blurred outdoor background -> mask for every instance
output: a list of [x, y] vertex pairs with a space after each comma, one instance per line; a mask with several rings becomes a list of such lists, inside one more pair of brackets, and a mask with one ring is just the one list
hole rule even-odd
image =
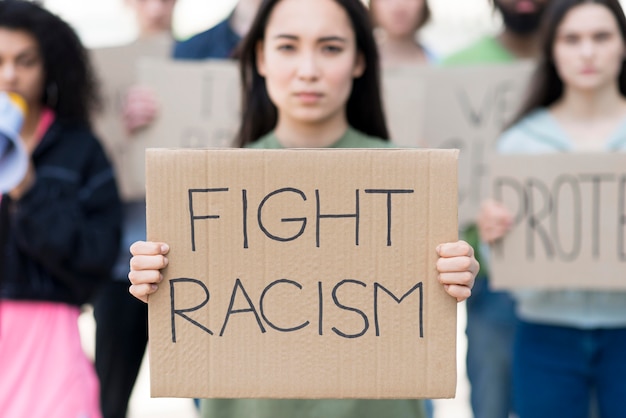
[[[488, 0], [429, 0], [433, 16], [431, 23], [423, 29], [423, 41], [439, 55], [443, 56], [471, 42], [480, 35], [497, 31], [500, 22], [492, 12]], [[44, 0], [45, 6], [59, 15], [72, 24], [88, 47], [110, 46], [123, 44], [134, 39], [137, 32], [131, 14], [125, 8], [122, 0], [89, 0], [85, 1], [67, 0]], [[174, 21], [174, 31], [178, 39], [185, 39], [212, 26], [230, 13], [237, 0], [178, 0]]]

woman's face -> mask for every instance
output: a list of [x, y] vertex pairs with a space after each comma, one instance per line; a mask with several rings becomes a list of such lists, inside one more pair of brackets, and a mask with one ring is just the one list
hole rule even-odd
[[566, 88], [585, 91], [595, 91], [612, 84], [617, 88], [618, 79], [625, 53], [625, 46], [615, 17], [608, 8], [599, 4], [587, 3], [572, 8], [566, 15], [557, 29], [553, 49], [553, 56], [557, 72]]
[[142, 35], [148, 35], [171, 31], [172, 19], [176, 0], [126, 0], [127, 4], [134, 12], [139, 29]]
[[371, 0], [370, 5], [372, 13], [373, 19], [377, 27], [383, 29], [388, 36], [399, 38], [413, 36], [423, 18], [425, 5], [425, 0]]
[[43, 93], [45, 78], [43, 62], [36, 39], [26, 31], [0, 28], [0, 91], [14, 92], [22, 96], [30, 108], [35, 108], [41, 106], [41, 100]]
[[348, 15], [342, 7], [333, 0], [282, 0], [276, 4], [269, 17], [263, 40], [257, 46], [257, 65], [259, 72], [265, 79], [269, 97], [278, 110], [278, 123], [288, 122], [303, 125], [311, 125], [336, 122], [338, 118], [346, 119], [345, 108], [351, 92], [353, 79], [361, 76], [365, 68], [364, 60], [357, 50], [355, 35]]

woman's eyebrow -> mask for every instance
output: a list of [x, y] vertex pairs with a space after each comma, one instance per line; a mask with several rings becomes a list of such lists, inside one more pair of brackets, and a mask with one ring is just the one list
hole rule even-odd
[[343, 37], [339, 36], [325, 36], [327, 37], [322, 37], [317, 41], [320, 42], [327, 42], [336, 41], [346, 43], [347, 41], [347, 39]]
[[275, 39], [281, 39], [298, 40], [299, 38], [299, 37], [295, 35], [287, 34], [279, 34], [272, 37]]
[[35, 47], [29, 47], [19, 51], [18, 52], [16, 56], [19, 58], [23, 58], [22, 57], [31, 55], [38, 56], [39, 54], [39, 52], [37, 48]]
[[[335, 35], [331, 36], [326, 36], [319, 38], [317, 42], [321, 43], [324, 42], [329, 42], [333, 41], [346, 43], [347, 39], [345, 37], [337, 36], [333, 36]], [[300, 36], [289, 34], [279, 34], [272, 37], [275, 39], [281, 39], [298, 40]]]

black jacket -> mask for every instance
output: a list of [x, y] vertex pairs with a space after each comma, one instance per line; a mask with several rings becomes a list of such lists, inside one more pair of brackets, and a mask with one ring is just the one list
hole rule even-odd
[[86, 126], [68, 124], [55, 121], [45, 135], [33, 154], [33, 160], [36, 172], [36, 184], [18, 201], [12, 201], [8, 195], [3, 195], [0, 204], [0, 298], [5, 299], [65, 302], [76, 305], [86, 303], [101, 282], [108, 277], [119, 250], [121, 222], [121, 205], [112, 169], [98, 141]]

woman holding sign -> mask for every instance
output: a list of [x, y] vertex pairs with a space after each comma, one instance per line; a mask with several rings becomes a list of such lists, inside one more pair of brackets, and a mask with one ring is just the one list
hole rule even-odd
[[27, 104], [27, 113], [19, 135], [28, 153], [29, 168], [19, 185], [0, 197], [0, 415], [4, 417], [100, 417], [97, 379], [93, 366], [83, 351], [77, 323], [81, 305], [88, 302], [98, 287], [108, 276], [119, 246], [121, 219], [121, 207], [112, 170], [103, 150], [90, 128], [90, 112], [98, 102], [92, 73], [86, 52], [77, 36], [68, 24], [34, 3], [20, 0], [0, 0], [0, 91], [19, 94]]
[[[378, 68], [378, 56], [367, 11], [360, 0], [268, 0], [263, 2], [248, 35], [243, 41], [240, 58], [245, 91], [242, 123], [238, 138], [239, 146], [269, 149], [302, 147], [369, 148], [390, 147], [380, 98]], [[267, 418], [304, 416], [309, 417], [392, 417], [423, 417], [423, 404], [418, 400], [204, 400], [203, 415], [212, 418], [250, 416]], [[440, 280], [449, 294], [460, 301], [469, 297], [478, 266], [470, 246], [463, 242], [442, 244], [438, 249]], [[156, 291], [162, 278], [159, 270], [167, 265], [168, 244], [153, 242], [137, 242], [130, 248], [133, 255], [129, 277], [132, 283], [130, 293], [144, 301]]]
[[[557, 0], [548, 7], [543, 42], [542, 57], [531, 88], [531, 94], [516, 123], [503, 134], [498, 146], [502, 153], [605, 152], [626, 151], [626, 75], [624, 65], [626, 53], [626, 20], [618, 0]], [[591, 400], [596, 399], [600, 417], [621, 417], [625, 414], [623, 403], [626, 393], [623, 377], [626, 372], [623, 354], [626, 350], [626, 292], [568, 290], [552, 291], [529, 290], [517, 293], [519, 322], [514, 351], [514, 403], [521, 418], [553, 417], [559, 416], [588, 418]], [[485, 203], [479, 218], [479, 227], [483, 241], [491, 243], [505, 236], [512, 225], [512, 214], [501, 204], [490, 201]], [[623, 275], [623, 271], [612, 273]]]

